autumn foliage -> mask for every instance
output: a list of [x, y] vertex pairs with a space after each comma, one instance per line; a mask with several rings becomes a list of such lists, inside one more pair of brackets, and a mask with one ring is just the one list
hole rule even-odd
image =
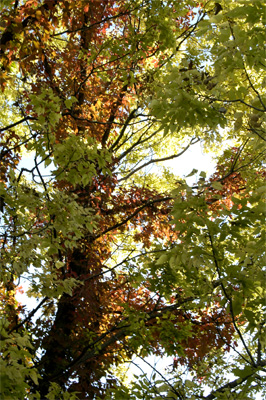
[[[244, 147], [231, 148], [219, 164], [216, 173], [191, 191], [183, 181], [179, 184], [167, 176], [158, 184], [161, 172], [148, 172], [149, 165], [179, 156], [163, 154], [173, 146], [183, 152], [183, 142], [174, 131], [175, 117], [170, 111], [171, 127], [160, 126], [164, 117], [154, 116], [152, 101], [159, 101], [168, 65], [178, 52], [184, 40], [189, 40], [200, 20], [205, 16], [204, 6], [192, 1], [183, 2], [92, 0], [45, 0], [40, 1], [11, 2], [2, 8], [1, 63], [1, 89], [5, 107], [10, 109], [8, 116], [3, 118], [0, 167], [1, 177], [0, 209], [3, 215], [1, 246], [5, 271], [0, 292], [3, 316], [9, 314], [0, 337], [5, 341], [11, 334], [16, 354], [13, 360], [6, 341], [2, 355], [10, 368], [26, 367], [24, 375], [12, 389], [12, 371], [4, 377], [4, 398], [73, 398], [85, 399], [104, 398], [120, 384], [114, 368], [136, 355], [145, 357], [151, 354], [172, 356], [174, 370], [186, 367], [202, 382], [211, 370], [207, 365], [203, 372], [203, 363], [215, 354], [222, 354], [236, 348], [234, 340], [243, 321], [238, 298], [235, 306], [234, 294], [241, 286], [229, 283], [231, 294], [217, 264], [219, 258], [216, 232], [212, 226], [225, 208], [229, 213], [247, 207], [249, 178], [238, 167]], [[38, 304], [30, 310], [15, 299], [22, 278], [30, 282], [28, 296], [38, 298]], [[194, 59], [186, 68], [185, 82], [184, 91], [192, 96], [192, 88], [198, 78], [197, 63]], [[217, 115], [217, 124], [224, 124], [224, 118], [208, 99], [209, 115]], [[28, 152], [31, 165], [23, 164], [24, 156]], [[200, 229], [206, 225], [210, 231], [203, 235]], [[206, 261], [205, 253], [212, 253], [212, 261]], [[162, 107], [172, 103], [167, 100], [161, 99]], [[262, 179], [263, 171], [259, 166], [258, 180]], [[198, 279], [199, 287], [194, 286], [193, 280]], [[193, 254], [192, 243], [198, 248]], [[195, 243], [202, 237], [202, 244]], [[191, 22], [198, 17], [196, 25]]]

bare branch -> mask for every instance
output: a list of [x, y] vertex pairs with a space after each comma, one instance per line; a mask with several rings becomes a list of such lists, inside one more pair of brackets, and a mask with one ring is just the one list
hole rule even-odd
[[186, 152], [191, 145], [196, 143], [201, 139], [197, 139], [196, 141], [191, 140], [191, 141], [180, 153], [165, 157], [161, 158], [153, 159], [143, 164], [137, 168], [131, 171], [127, 176], [120, 179], [119, 182], [127, 180], [130, 177], [138, 171], [147, 166], [154, 163], [161, 162], [177, 158], [178, 157], [179, 157]]
[[[139, 355], [137, 356], [145, 363], [161, 377], [171, 389], [174, 394], [181, 400], [185, 399], [184, 398], [175, 388], [169, 381], [169, 380], [166, 379], [161, 372], [156, 369], [155, 366], [153, 366], [144, 358]], [[167, 397], [168, 399], [170, 398], [168, 397]]]
[[36, 120], [36, 118], [28, 116], [16, 122], [5, 127], [0, 129], [0, 132], [3, 132], [12, 128], [24, 122], [31, 120]]
[[[119, 157], [119, 161], [120, 161], [129, 153], [136, 147], [146, 142], [158, 133], [163, 128], [160, 128], [156, 130], [150, 135], [144, 139], [142, 141], [142, 139], [145, 135], [147, 131], [151, 128], [152, 124], [153, 123], [150, 123], [147, 128], [134, 144], [129, 148], [122, 153]], [[134, 136], [133, 134], [132, 136]]]
[[212, 400], [218, 398], [219, 398], [219, 394], [222, 393], [228, 389], [232, 389], [236, 388], [246, 381], [257, 372], [256, 371], [254, 368], [254, 372], [251, 373], [246, 376], [247, 377], [242, 378], [238, 378], [224, 385], [218, 389], [210, 393], [208, 396], [202, 398], [205, 400]]
[[31, 319], [34, 315], [42, 306], [49, 298], [46, 296], [28, 315], [26, 318], [16, 325], [8, 332], [9, 334], [23, 326], [26, 322], [30, 321]]
[[110, 148], [110, 150], [114, 150], [114, 149], [119, 143], [124, 134], [125, 131], [128, 126], [129, 123], [134, 117], [135, 112], [139, 109], [138, 108], [134, 108], [130, 113], [128, 116], [128, 117], [124, 124], [122, 129], [121, 130], [119, 135], [115, 142], [114, 142]]

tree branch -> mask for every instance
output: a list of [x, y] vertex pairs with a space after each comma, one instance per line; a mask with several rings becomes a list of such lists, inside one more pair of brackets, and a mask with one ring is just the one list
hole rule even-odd
[[165, 157], [156, 159], [153, 159], [148, 162], [145, 163], [131, 171], [126, 177], [121, 178], [118, 182], [121, 182], [126, 180], [135, 173], [145, 167], [149, 165], [157, 162], [161, 162], [177, 158], [178, 157], [179, 157], [186, 152], [191, 145], [196, 143], [201, 139], [197, 139], [196, 141], [191, 140], [191, 141], [180, 153]]
[[210, 393], [208, 396], [202, 398], [205, 400], [212, 400], [216, 398], [217, 398], [217, 394], [219, 397], [219, 394], [224, 392], [227, 389], [231, 389], [235, 388], [239, 386], [243, 383], [249, 378], [254, 375], [256, 371], [254, 369], [254, 372], [247, 375], [246, 377], [242, 378], [238, 378], [228, 383], [216, 390]]
[[37, 118], [28, 116], [16, 122], [5, 127], [0, 129], [0, 132], [3, 132], [16, 126], [26, 121], [31, 120], [37, 120], [35, 119]]
[[[121, 161], [128, 153], [132, 152], [133, 149], [141, 144], [145, 143], [146, 142], [151, 138], [157, 134], [163, 128], [159, 128], [156, 130], [150, 135], [144, 139], [142, 140], [143, 137], [146, 133], [151, 127], [152, 126], [152, 122], [151, 121], [148, 125], [148, 127], [132, 146], [126, 150], [118, 157], [119, 161]], [[130, 135], [131, 137], [135, 135], [137, 133], [135, 132], [134, 134]], [[127, 141], [125, 140], [123, 144]]]
[[153, 200], [146, 203], [135, 211], [122, 221], [116, 224], [97, 235], [93, 238], [94, 241], [100, 237], [113, 230], [125, 224], [129, 221], [141, 211], [145, 208], [150, 206], [156, 203], [171, 200], [174, 198], [170, 196], [162, 198]]
[[31, 311], [26, 318], [16, 325], [10, 330], [8, 332], [9, 334], [23, 326], [27, 321], [31, 320], [31, 319], [34, 315], [41, 307], [49, 298], [46, 296], [38, 305], [38, 306]]
[[[235, 329], [238, 334], [241, 341], [250, 359], [253, 366], [257, 366], [252, 355], [246, 344], [241, 332], [240, 331], [236, 323], [233, 307], [232, 299], [228, 294], [222, 281], [221, 273], [220, 272], [220, 268], [217, 259], [213, 241], [209, 230], [208, 229], [208, 234], [211, 246], [213, 256], [216, 269], [220, 280], [220, 284], [226, 298], [229, 302], [230, 312], [232, 317], [232, 321]], [[249, 363], [247, 360], [246, 361]]]
[[118, 137], [115, 141], [110, 148], [110, 150], [114, 150], [114, 149], [118, 144], [123, 136], [125, 131], [128, 126], [129, 123], [134, 117], [135, 112], [138, 110], [138, 107], [132, 110], [128, 116], [128, 117], [123, 126]]
[[[170, 387], [172, 391], [180, 400], [184, 400], [184, 398], [175, 388], [163, 375], [160, 371], [159, 371], [153, 366], [144, 358], [139, 355], [137, 356], [145, 363], [161, 377], [166, 384]], [[168, 397], [167, 397], [168, 399], [170, 398]]]
[[85, 31], [90, 29], [97, 25], [116, 19], [122, 16], [128, 15], [130, 12], [134, 11], [139, 8], [137, 7], [131, 10], [125, 10], [125, 11], [115, 15], [116, 16], [107, 17], [101, 20], [87, 26], [73, 30], [67, 30], [51, 35], [51, 37], [55, 37], [68, 33], [74, 33], [82, 31]]
[[113, 106], [111, 110], [111, 112], [108, 121], [109, 126], [106, 129], [102, 137], [102, 146], [105, 147], [107, 140], [108, 140], [111, 129], [111, 127], [115, 119], [116, 114], [119, 107], [121, 106], [123, 99], [127, 92], [128, 86], [128, 84], [125, 84], [122, 88], [117, 100]]
[[231, 104], [229, 103], [235, 103], [239, 102], [245, 105], [250, 108], [260, 112], [265, 112], [265, 110], [251, 105], [251, 104], [246, 103], [244, 100], [240, 99], [229, 100], [216, 98], [214, 97], [203, 95], [198, 96], [208, 100], [212, 102], [219, 102]]

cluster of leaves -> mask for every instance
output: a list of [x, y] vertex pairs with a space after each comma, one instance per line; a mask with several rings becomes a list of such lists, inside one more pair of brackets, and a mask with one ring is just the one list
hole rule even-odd
[[[1, 10], [1, 150], [0, 154], [1, 268], [1, 393], [4, 398], [50, 399], [139, 398], [213, 399], [244, 398], [262, 390], [265, 377], [265, 231], [263, 225], [265, 210], [263, 157], [264, 153], [266, 101], [261, 87], [265, 81], [262, 45], [265, 32], [265, 5], [259, 0], [233, 2], [226, 0], [204, 2], [172, 0], [105, 0], [31, 0], [23, 1], [4, 1]], [[166, 169], [159, 169], [160, 162], [177, 158], [199, 140], [207, 150], [218, 149], [223, 141], [229, 146], [217, 160], [217, 171], [209, 180], [203, 171], [193, 187]], [[173, 359], [170, 376], [156, 370], [151, 380], [144, 374], [130, 383], [123, 383], [121, 376], [122, 365], [137, 356], [145, 361], [152, 354]], [[16, 292], [22, 282], [28, 282], [26, 305], [18, 303]], [[232, 381], [223, 372], [235, 374]], [[211, 388], [211, 394], [203, 393], [206, 386]], [[30, 300], [35, 300], [36, 305], [30, 308]], [[225, 362], [229, 354], [233, 362]]]

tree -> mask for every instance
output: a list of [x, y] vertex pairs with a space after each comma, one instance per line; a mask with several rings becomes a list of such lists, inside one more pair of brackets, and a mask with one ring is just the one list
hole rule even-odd
[[[263, 157], [264, 153], [266, 97], [261, 88], [265, 82], [263, 48], [265, 33], [265, 5], [262, 1], [229, 2], [162, 1], [66, 0], [7, 1], [2, 4], [1, 69], [1, 162], [0, 205], [2, 214], [1, 237], [1, 374], [2, 398], [52, 399], [135, 398], [211, 399], [250, 398], [263, 389], [265, 378], [265, 265], [263, 214], [265, 210]], [[220, 148], [222, 142], [228, 143], [224, 153], [217, 157], [217, 171], [209, 180], [202, 171], [193, 187], [163, 166], [163, 161], [177, 158], [199, 140], [206, 149]], [[122, 365], [136, 355], [147, 361], [146, 356], [152, 354], [172, 356], [173, 367], [169, 376], [155, 370], [154, 381], [149, 381], [145, 373], [134, 382], [125, 384], [118, 373]], [[27, 296], [38, 300], [32, 309], [16, 301], [16, 294], [23, 278], [30, 283]], [[210, 394], [203, 393], [206, 386], [211, 388]]]

